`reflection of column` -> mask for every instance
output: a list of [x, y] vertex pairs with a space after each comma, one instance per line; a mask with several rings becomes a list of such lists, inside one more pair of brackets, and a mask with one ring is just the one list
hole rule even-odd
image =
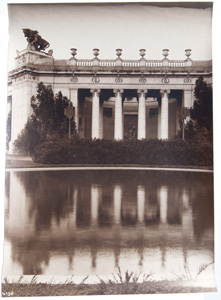
[[120, 250], [120, 245], [116, 244], [114, 244], [114, 251], [113, 249], [115, 262], [115, 267], [119, 267], [119, 259], [121, 251]]
[[139, 185], [137, 188], [137, 201], [138, 217], [138, 222], [142, 223], [143, 221], [144, 223], [145, 211], [145, 191], [144, 186]]
[[147, 90], [137, 90], [139, 96], [138, 109], [138, 139], [145, 139], [146, 137], [146, 112], [145, 97], [145, 93], [147, 93]]
[[189, 195], [184, 189], [182, 197], [183, 206], [182, 211], [182, 228], [183, 234], [189, 237], [193, 235], [193, 225], [192, 210], [190, 205], [189, 204]]
[[160, 219], [161, 223], [166, 224], [167, 222], [167, 210], [168, 194], [168, 190], [166, 186], [161, 186], [159, 191], [159, 195], [160, 211]]
[[163, 268], [165, 267], [166, 259], [167, 250], [166, 245], [166, 241], [164, 241], [163, 236], [161, 242], [160, 246], [161, 256], [161, 260], [162, 268]]
[[92, 99], [92, 136], [91, 134], [92, 139], [99, 139], [100, 137], [100, 101], [99, 96], [100, 90], [98, 89], [92, 89], [89, 91], [93, 94]]
[[97, 262], [96, 263], [97, 257], [98, 248], [97, 245], [97, 240], [96, 242], [93, 246], [92, 244], [90, 248], [91, 256], [91, 266], [92, 268], [96, 268]]
[[170, 92], [170, 90], [160, 90], [161, 96], [161, 125], [160, 123], [161, 129], [161, 139], [168, 139], [168, 135], [169, 135], [168, 131], [169, 125], [168, 127], [169, 115], [168, 97], [168, 95]]
[[78, 132], [79, 128], [79, 109], [78, 94], [78, 90], [76, 89], [72, 89], [70, 92], [70, 99], [72, 103], [75, 110], [74, 115], [74, 119], [76, 127], [76, 131]]
[[115, 140], [122, 140], [123, 138], [123, 113], [122, 96], [123, 90], [114, 90], [115, 98], [115, 115], [114, 132], [114, 136]]
[[73, 222], [74, 228], [76, 228], [77, 220], [77, 208], [78, 192], [78, 188], [76, 187], [74, 187], [73, 198]]
[[[9, 206], [7, 219], [5, 219], [5, 230], [9, 236], [15, 236], [19, 239], [20, 238], [27, 238], [33, 235], [36, 230], [36, 217], [31, 218], [29, 212], [31, 208], [32, 203], [30, 199], [30, 195], [28, 194], [26, 189], [26, 185], [22, 184], [19, 177], [19, 173], [11, 171], [10, 175]], [[25, 178], [27, 180], [27, 174]]]
[[120, 224], [121, 222], [121, 210], [122, 194], [122, 187], [119, 185], [115, 185], [114, 188], [114, 195], [113, 193], [114, 199], [114, 223], [116, 224]]
[[100, 187], [93, 185], [91, 187], [91, 225], [92, 225], [96, 226], [98, 221], [98, 217], [99, 211], [98, 212], [99, 206], [99, 201], [101, 192]]

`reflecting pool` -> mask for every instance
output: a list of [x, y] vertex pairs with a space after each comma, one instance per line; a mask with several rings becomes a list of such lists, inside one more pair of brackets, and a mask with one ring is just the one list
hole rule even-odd
[[42, 275], [55, 278], [60, 276], [69, 277], [73, 275], [77, 279], [81, 280], [87, 276], [92, 280], [96, 276], [110, 278], [112, 273], [117, 273], [119, 268], [123, 273], [127, 270], [147, 274], [152, 273], [152, 278], [156, 280], [166, 279], [170, 280], [178, 276], [182, 277], [187, 276], [194, 278], [204, 276], [207, 281], [214, 277], [213, 269], [209, 265], [201, 274], [197, 275], [202, 266], [211, 264], [214, 259], [214, 241], [213, 192], [213, 174], [204, 172], [165, 171], [123, 170], [72, 171], [10, 171], [6, 173], [5, 224], [5, 246], [3, 275], [10, 277], [23, 275]]

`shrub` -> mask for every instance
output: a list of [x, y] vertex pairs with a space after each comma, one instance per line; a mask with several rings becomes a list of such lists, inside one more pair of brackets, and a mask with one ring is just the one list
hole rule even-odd
[[100, 140], [88, 140], [75, 138], [70, 140], [54, 140], [47, 141], [36, 147], [33, 158], [35, 162], [46, 164], [131, 164], [154, 165], [187, 165], [210, 166], [213, 164], [213, 152], [212, 145], [208, 143], [201, 144], [197, 141], [169, 140], [126, 140], [122, 141]]

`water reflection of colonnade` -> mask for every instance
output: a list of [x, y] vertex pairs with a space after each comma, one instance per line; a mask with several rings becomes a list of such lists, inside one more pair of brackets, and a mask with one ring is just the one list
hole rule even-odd
[[[149, 256], [148, 251], [154, 251], [155, 255], [161, 257], [161, 265], [165, 267], [168, 249], [177, 248], [182, 249], [183, 262], [187, 261], [188, 250], [196, 251], [196, 239], [193, 218], [194, 212], [190, 197], [194, 198], [187, 186], [176, 186], [168, 184], [151, 186], [137, 183], [133, 186], [119, 182], [107, 185], [92, 183], [86, 186], [82, 186], [69, 183], [63, 185], [61, 195], [58, 190], [59, 183], [52, 180], [54, 186], [46, 185], [49, 191], [55, 191], [51, 195], [44, 189], [43, 194], [48, 196], [43, 200], [39, 186], [36, 190], [39, 194], [35, 193], [35, 186], [28, 187], [23, 184], [17, 173], [10, 172], [10, 186], [6, 201], [6, 209], [5, 236], [12, 242], [13, 259], [21, 263], [25, 274], [30, 274], [34, 270], [41, 270], [41, 263], [50, 264], [49, 253], [57, 253], [68, 258], [71, 265], [75, 265], [75, 269], [85, 255], [91, 259], [91, 268], [98, 269], [105, 252], [115, 266], [122, 266], [122, 254], [128, 251], [129, 258], [132, 251], [136, 258], [137, 267], [144, 265]], [[58, 195], [58, 203], [53, 207], [53, 200]], [[33, 261], [27, 261], [27, 257], [34, 254]], [[43, 222], [40, 227], [38, 221]], [[211, 244], [210, 237], [208, 244]], [[44, 218], [49, 218], [48, 222]]]
[[[77, 229], [82, 227], [108, 227], [117, 225], [122, 227], [144, 225], [142, 226], [157, 225], [178, 225], [182, 227], [184, 232], [188, 232], [188, 236], [193, 235], [192, 208], [189, 202], [189, 191], [184, 188], [177, 188], [175, 189], [165, 185], [159, 185], [151, 189], [143, 184], [137, 184], [132, 187], [124, 184], [118, 183], [107, 186], [92, 183], [90, 186], [63, 186], [64, 194], [66, 194], [67, 202], [62, 204], [62, 199], [58, 200], [61, 206], [60, 211], [65, 206], [65, 215], [59, 225], [59, 231], [56, 222], [52, 221], [50, 226], [52, 231], [58, 234], [60, 230], [63, 231], [61, 227]], [[7, 214], [6, 213], [7, 220], [6, 225], [10, 227], [12, 232], [16, 232], [18, 228], [22, 231], [33, 234], [35, 230], [37, 216], [41, 213], [36, 203], [39, 201], [38, 196], [33, 194], [33, 199], [30, 199], [24, 187], [18, 179], [16, 173], [10, 172], [10, 192], [8, 196], [8, 205], [6, 202]], [[49, 213], [50, 207], [46, 204], [51, 201], [46, 194], [47, 200], [41, 203], [41, 210], [47, 210], [45, 218], [49, 217]], [[33, 209], [32, 201], [35, 201], [35, 208]], [[53, 220], [53, 212], [50, 216]], [[66, 208], [68, 202], [70, 207]], [[61, 193], [60, 197], [64, 197]]]
[[[168, 203], [169, 191], [167, 186], [162, 186], [157, 189], [156, 198], [154, 203], [151, 203], [148, 198], [148, 192], [143, 185], [137, 185], [136, 198], [133, 204], [131, 202], [129, 209], [135, 219], [135, 224], [143, 224], [148, 221], [156, 222], [159, 224], [168, 224]], [[188, 234], [191, 235], [193, 234], [192, 221], [192, 210], [189, 204], [189, 197], [188, 193], [184, 190], [181, 196], [182, 200], [181, 204], [179, 211], [172, 211], [174, 207], [170, 207], [170, 215], [179, 213], [179, 216], [175, 216], [176, 219], [181, 219], [180, 225], [185, 226], [185, 230], [188, 230]], [[113, 186], [113, 212], [112, 210], [113, 218], [113, 223], [117, 225], [121, 224], [124, 216], [125, 210], [127, 210], [127, 204], [123, 198], [123, 186], [119, 184]], [[91, 199], [90, 197], [91, 205], [91, 225], [97, 225], [99, 220], [99, 208], [102, 204], [102, 187], [97, 185], [91, 185]], [[76, 189], [75, 191], [75, 198], [76, 196]], [[182, 209], [183, 206], [186, 209]]]

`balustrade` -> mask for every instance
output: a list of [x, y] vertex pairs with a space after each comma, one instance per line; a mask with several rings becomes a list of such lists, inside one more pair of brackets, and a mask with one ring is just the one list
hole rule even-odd
[[76, 61], [76, 67], [93, 67], [95, 66], [99, 68], [118, 68], [120, 67], [124, 69], [149, 68], [161, 68], [165, 67], [165, 61], [167, 61], [166, 67], [170, 69], [183, 68], [192, 66], [192, 60], [190, 59], [191, 51], [190, 49], [185, 50], [187, 58], [186, 60], [170, 60], [166, 57], [169, 55], [169, 50], [164, 48], [163, 52], [164, 60], [147, 60], [144, 58], [146, 49], [140, 49], [140, 54], [142, 58], [139, 60], [126, 60], [119, 58], [122, 54], [122, 49], [116, 49], [117, 59], [113, 60], [114, 59], [98, 59], [99, 49], [93, 49], [95, 57], [92, 59], [76, 59], [75, 57], [77, 49], [73, 48], [71, 50], [72, 55]]
[[[100, 60], [98, 64], [98, 67], [103, 68], [103, 67], [110, 68], [120, 67], [128, 69], [135, 68], [159, 68], [163, 68], [163, 62], [160, 60], [156, 61], [150, 60], [146, 60], [144, 65], [139, 62], [141, 61], [137, 60], [122, 60], [121, 64], [119, 65], [120, 64], [117, 65], [115, 60]], [[174, 61], [174, 60], [168, 62], [168, 69], [184, 68], [188, 66], [190, 66], [184, 61]], [[88, 60], [80, 59], [82, 60], [77, 60], [77, 67], [93, 67], [93, 60]]]
[[59, 70], [63, 67], [67, 68], [67, 66], [74, 68], [79, 71], [85, 71], [83, 69], [92, 70], [96, 67], [97, 71], [101, 71], [105, 70], [110, 71], [115, 69], [119, 70], [119, 69], [131, 71], [135, 70], [137, 71], [142, 70], [142, 73], [146, 68], [146, 70], [151, 69], [151, 71], [156, 68], [157, 72], [160, 68], [165, 69], [165, 67], [171, 71], [180, 71], [181, 68], [191, 68], [196, 71], [208, 72], [209, 70], [212, 71], [211, 61], [192, 61], [190, 57], [191, 53], [190, 49], [185, 50], [186, 59], [180, 60], [172, 60], [168, 59], [169, 52], [168, 48], [163, 50], [164, 59], [152, 60], [144, 58], [146, 49], [140, 49], [140, 59], [125, 59], [121, 58], [122, 53], [122, 49], [117, 49], [117, 59], [99, 59], [99, 49], [93, 49], [94, 58], [88, 59], [80, 59], [76, 58], [77, 53], [77, 49], [71, 47], [71, 52], [72, 58], [68, 60], [62, 59], [54, 59], [52, 55], [49, 55], [43, 52], [30, 51], [30, 50], [17, 51], [17, 58], [16, 56], [17, 67], [27, 65], [41, 65], [42, 70], [44, 65], [47, 66], [53, 64], [53, 66]]

